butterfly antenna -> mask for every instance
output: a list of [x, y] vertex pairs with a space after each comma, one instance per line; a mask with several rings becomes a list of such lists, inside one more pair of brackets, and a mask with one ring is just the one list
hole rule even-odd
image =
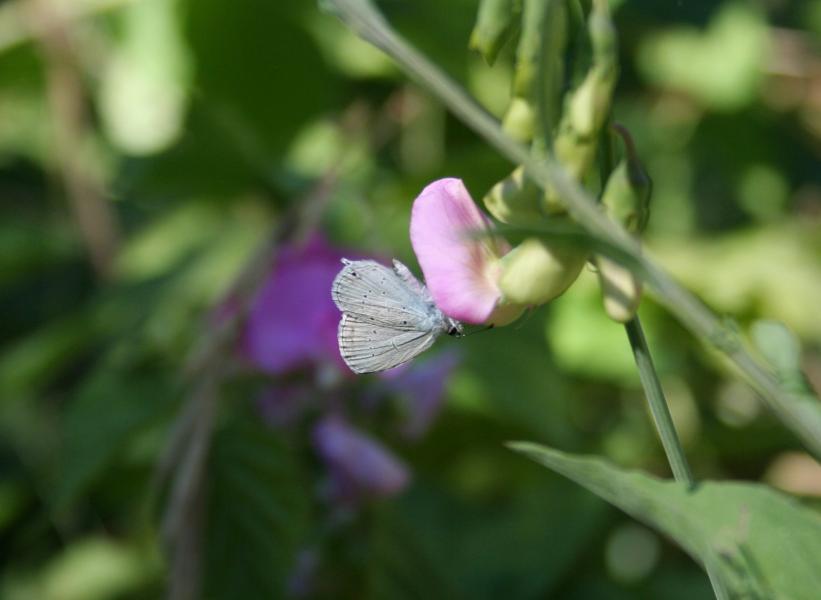
[[464, 334], [465, 337], [471, 335], [478, 333], [484, 332], [494, 328], [494, 324], [491, 324], [486, 327], [484, 327], [480, 329], [468, 332]]
[[523, 318], [518, 320], [514, 328], [517, 331], [521, 329], [532, 317], [535, 311], [532, 307], [528, 307], [525, 314]]

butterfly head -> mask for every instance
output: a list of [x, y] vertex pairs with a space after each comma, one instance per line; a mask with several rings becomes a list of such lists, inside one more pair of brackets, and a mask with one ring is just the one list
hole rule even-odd
[[448, 335], [455, 337], [462, 337], [464, 334], [463, 326], [460, 322], [448, 317], [446, 319], [446, 331]]

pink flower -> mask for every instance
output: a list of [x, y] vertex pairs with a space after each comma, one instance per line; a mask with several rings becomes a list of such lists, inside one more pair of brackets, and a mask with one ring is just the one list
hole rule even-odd
[[485, 323], [504, 324], [513, 320], [522, 312], [523, 307], [503, 304], [501, 291], [498, 286], [499, 259], [511, 249], [502, 238], [480, 235], [493, 229], [492, 221], [478, 209], [460, 178], [444, 178], [429, 184], [414, 201], [410, 225], [411, 242], [431, 294], [438, 307], [449, 317], [468, 323], [476, 324]]

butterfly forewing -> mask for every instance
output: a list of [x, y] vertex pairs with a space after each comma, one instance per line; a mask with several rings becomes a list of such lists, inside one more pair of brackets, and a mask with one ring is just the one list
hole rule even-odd
[[339, 326], [338, 337], [340, 352], [346, 364], [356, 373], [365, 373], [385, 370], [407, 362], [431, 346], [438, 335], [437, 331], [410, 330], [402, 331], [390, 326], [364, 320], [361, 315], [344, 313]]
[[373, 261], [348, 261], [335, 279], [332, 288], [332, 296], [335, 303], [343, 313], [359, 316], [363, 322], [385, 325], [395, 329], [411, 331], [429, 328], [431, 306], [423, 302], [417, 292], [409, 288], [399, 275], [391, 269]]

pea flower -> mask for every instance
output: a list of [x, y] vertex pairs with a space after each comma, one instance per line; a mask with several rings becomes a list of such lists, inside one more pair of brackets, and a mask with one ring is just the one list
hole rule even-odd
[[329, 494], [333, 500], [343, 503], [356, 503], [364, 497], [371, 498], [390, 497], [400, 492], [408, 485], [410, 478], [407, 468], [391, 453], [374, 439], [349, 425], [345, 419], [335, 414], [329, 414], [317, 423], [313, 431], [313, 443], [318, 455], [328, 467], [331, 485]]
[[410, 239], [430, 292], [436, 304], [447, 316], [466, 323], [503, 325], [513, 321], [523, 312], [524, 306], [505, 302], [499, 284], [501, 258], [511, 250], [509, 244], [497, 236], [488, 235], [492, 230], [492, 221], [478, 209], [460, 178], [444, 178], [429, 184], [414, 201], [410, 223]]
[[283, 374], [302, 367], [310, 367], [322, 364], [337, 364], [342, 372], [346, 372], [339, 353], [336, 334], [339, 315], [329, 293], [334, 278], [340, 267], [341, 257], [352, 254], [333, 247], [317, 234], [304, 243], [283, 245], [279, 250], [272, 263], [271, 271], [253, 300], [241, 338], [241, 352], [253, 366], [272, 375]]

